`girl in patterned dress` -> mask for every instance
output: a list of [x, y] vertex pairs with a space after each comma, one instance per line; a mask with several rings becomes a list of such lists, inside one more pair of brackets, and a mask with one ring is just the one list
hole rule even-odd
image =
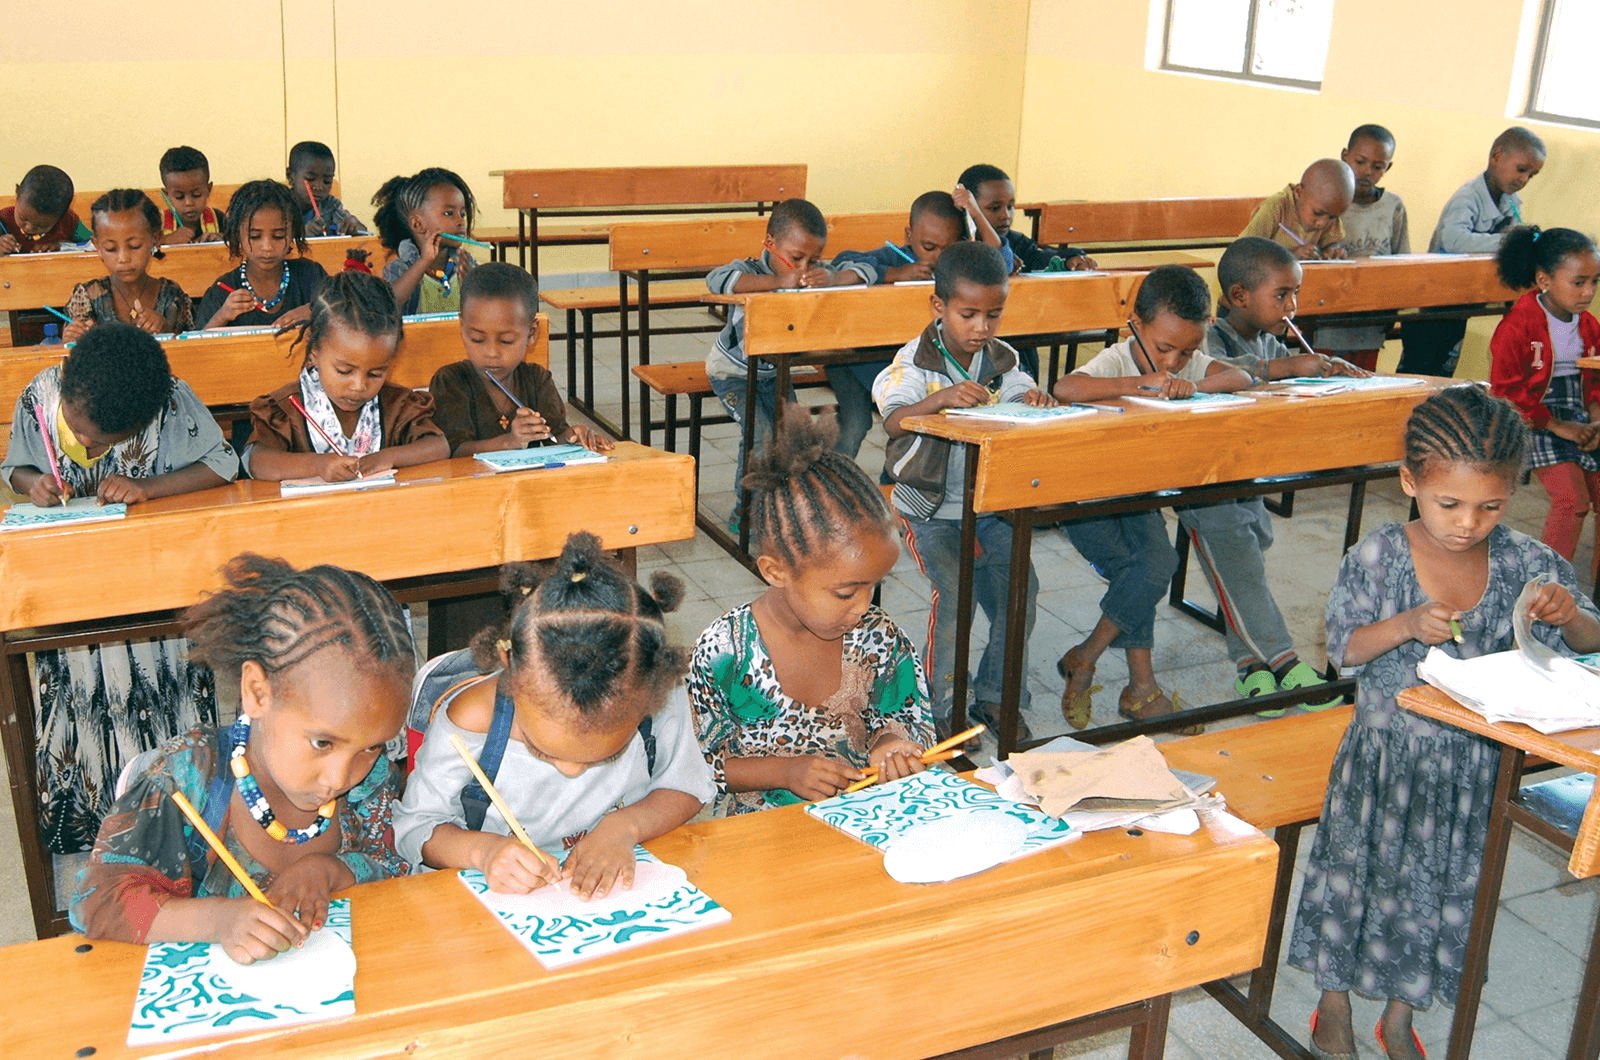
[[[240, 964], [265, 959], [302, 942], [325, 921], [330, 894], [358, 883], [406, 873], [407, 866], [394, 850], [391, 816], [398, 785], [383, 746], [403, 725], [416, 660], [402, 609], [384, 588], [367, 576], [324, 565], [297, 571], [283, 561], [244, 554], [224, 570], [229, 587], [190, 609], [182, 618], [194, 658], [240, 692], [239, 718], [229, 731], [201, 725], [139, 760], [101, 829], [87, 865], [79, 874], [69, 910], [73, 926], [90, 937], [132, 942], [217, 942]], [[270, 907], [251, 898], [183, 816], [171, 796], [183, 792], [271, 901]]]
[[[1416, 1060], [1422, 1049], [1412, 1030], [1412, 1011], [1430, 1007], [1434, 996], [1455, 1004], [1481, 864], [1500, 751], [1499, 743], [1398, 707], [1396, 693], [1419, 683], [1415, 669], [1432, 645], [1453, 656], [1472, 657], [1513, 648], [1514, 605], [1525, 584], [1539, 573], [1550, 576], [1530, 607], [1537, 639], [1568, 654], [1600, 650], [1600, 612], [1577, 589], [1572, 567], [1549, 547], [1499, 524], [1525, 464], [1528, 434], [1515, 407], [1473, 384], [1441, 390], [1416, 408], [1407, 424], [1401, 483], [1419, 507], [1417, 521], [1378, 528], [1347, 554], [1327, 604], [1327, 650], [1345, 674], [1359, 676], [1356, 713], [1335, 757], [1290, 947], [1289, 963], [1313, 973], [1323, 996], [1312, 1019], [1311, 1051], [1316, 1057], [1348, 1060], [1356, 1055], [1349, 992], [1388, 1001], [1376, 1033], [1389, 1058]], [[1455, 643], [1452, 622], [1460, 627], [1462, 642]]]
[[160, 253], [162, 237], [161, 212], [142, 190], [121, 188], [100, 196], [90, 208], [95, 247], [109, 275], [77, 284], [64, 308], [72, 319], [61, 335], [66, 342], [76, 342], [92, 324], [119, 319], [152, 334], [185, 332], [195, 328], [193, 302], [177, 283], [167, 277], [150, 277], [148, 270], [152, 258]]
[[767, 454], [754, 461], [743, 483], [752, 493], [752, 533], [759, 571], [770, 587], [761, 597], [722, 616], [699, 639], [691, 663], [689, 690], [701, 746], [716, 777], [718, 814], [739, 813], [834, 795], [876, 767], [882, 783], [922, 770], [920, 755], [932, 738], [927, 685], [913, 645], [891, 618], [870, 603], [874, 590], [899, 557], [890, 514], [881, 493], [852, 460], [831, 451], [836, 428], [817, 426], [807, 410], [792, 405], [783, 432]]

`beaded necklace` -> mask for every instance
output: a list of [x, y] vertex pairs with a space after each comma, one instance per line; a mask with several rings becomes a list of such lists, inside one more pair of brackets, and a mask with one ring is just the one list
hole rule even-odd
[[257, 307], [262, 312], [272, 312], [283, 300], [290, 282], [290, 269], [287, 261], [284, 261], [282, 277], [277, 294], [270, 302], [264, 302], [254, 290], [247, 276], [247, 266], [242, 262], [239, 271], [240, 284], [256, 299]]
[[327, 830], [336, 808], [337, 799], [330, 800], [319, 808], [317, 818], [306, 828], [290, 829], [277, 820], [252, 774], [245, 755], [250, 733], [250, 717], [241, 711], [231, 730], [233, 745], [229, 761], [230, 770], [236, 779], [236, 786], [250, 814], [268, 836], [279, 842], [299, 844], [315, 839]]

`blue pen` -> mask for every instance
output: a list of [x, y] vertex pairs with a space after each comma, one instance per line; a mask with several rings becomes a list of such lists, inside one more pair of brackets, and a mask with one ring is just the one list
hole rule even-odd
[[885, 245], [904, 258], [907, 263], [912, 264], [917, 264], [916, 259], [899, 246], [894, 244], [889, 240], [885, 240]]

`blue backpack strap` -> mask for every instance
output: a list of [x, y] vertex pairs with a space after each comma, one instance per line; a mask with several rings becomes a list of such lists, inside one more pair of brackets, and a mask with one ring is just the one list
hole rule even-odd
[[[493, 715], [483, 748], [478, 757], [479, 766], [492, 783], [496, 778], [504, 756], [514, 718], [512, 699], [497, 688]], [[460, 796], [466, 828], [473, 831], [481, 831], [490, 803], [487, 794], [478, 780], [474, 779], [462, 789]]]
[[[232, 750], [226, 730], [219, 728], [216, 734], [217, 770], [205, 793], [202, 804], [197, 808], [208, 827], [220, 837], [231, 796], [233, 778], [229, 764], [229, 756]], [[198, 830], [188, 825], [185, 836], [193, 883], [193, 895], [198, 897], [201, 884], [209, 869], [210, 848]]]
[[650, 776], [654, 775], [656, 766], [657, 754], [656, 740], [653, 731], [653, 717], [647, 714], [638, 725], [638, 732], [643, 741], [647, 759], [647, 771]]

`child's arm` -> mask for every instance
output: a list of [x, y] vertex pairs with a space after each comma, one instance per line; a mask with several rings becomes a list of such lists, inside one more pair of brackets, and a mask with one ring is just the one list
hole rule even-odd
[[377, 452], [360, 458], [358, 464], [361, 475], [367, 475], [448, 459], [450, 455], [449, 447], [442, 434], [434, 434], [403, 445], [382, 448]]
[[[1229, 366], [1207, 358], [1206, 375], [1195, 387], [1198, 391], [1208, 393], [1225, 393], [1245, 389], [1255, 384], [1247, 373], [1235, 367]], [[1197, 357], [1204, 355], [1196, 353]]]
[[851, 784], [863, 778], [863, 774], [845, 762], [816, 755], [768, 756], [724, 759], [723, 766], [727, 790], [731, 792], [763, 791], [773, 789], [784, 789], [807, 801], [832, 797]]
[[625, 890], [631, 888], [635, 871], [634, 846], [659, 836], [685, 823], [698, 812], [705, 803], [681, 791], [657, 788], [637, 802], [609, 813], [575, 845], [564, 866], [563, 875], [571, 879], [571, 891], [582, 898], [606, 896], [617, 883]]
[[423, 278], [432, 267], [444, 245], [440, 232], [428, 232], [417, 246], [419, 255], [415, 261], [395, 278], [391, 282], [397, 304], [403, 307], [417, 290]]
[[96, 492], [97, 499], [101, 504], [120, 503], [134, 504], [163, 497], [185, 494], [224, 485], [229, 482], [203, 463], [196, 462], [176, 471], [141, 479], [136, 479], [114, 474], [102, 480]]
[[1177, 399], [1190, 397], [1196, 390], [1195, 384], [1167, 373], [1121, 376], [1102, 376], [1090, 375], [1082, 368], [1059, 378], [1051, 393], [1060, 403], [1085, 402], [1131, 396]]
[[1449, 624], [1452, 619], [1460, 620], [1460, 613], [1445, 603], [1431, 602], [1380, 621], [1359, 627], [1352, 633], [1340, 664], [1343, 669], [1360, 666], [1412, 640], [1428, 645], [1438, 645], [1452, 639], [1453, 633]]
[[237, 317], [254, 309], [256, 305], [255, 297], [245, 288], [239, 287], [227, 295], [220, 305], [202, 327], [206, 330], [230, 326]]
[[31, 467], [17, 467], [12, 470], [9, 479], [12, 491], [19, 495], [27, 497], [30, 503], [42, 508], [63, 503], [72, 496], [70, 486], [64, 492], [58, 488], [54, 476]]
[[357, 458], [343, 457], [336, 454], [293, 453], [256, 444], [247, 447], [250, 478], [266, 481], [281, 481], [291, 479], [319, 477], [329, 482], [347, 481], [356, 477], [361, 464]]
[[952, 194], [956, 206], [964, 211], [972, 223], [978, 240], [1001, 251], [1007, 257], [1012, 259], [1007, 262], [1009, 268], [1014, 259], [978, 205], [973, 192], [958, 184]]
[[[1600, 625], [1593, 607], [1580, 605], [1574, 593], [1565, 585], [1549, 582], [1539, 589], [1529, 607], [1529, 612], [1534, 620], [1559, 628], [1566, 646], [1581, 654], [1600, 651]], [[1570, 576], [1570, 568], [1562, 574]]]
[[[877, 705], [862, 713], [870, 741], [869, 765], [879, 769], [879, 783], [895, 780], [926, 769], [920, 756], [934, 742], [935, 734], [929, 712], [929, 692], [914, 647], [900, 628], [885, 616], [876, 616], [868, 621], [881, 622], [883, 630], [889, 636], [890, 646], [878, 666], [870, 701]], [[886, 712], [881, 708], [887, 704], [895, 706]]]

